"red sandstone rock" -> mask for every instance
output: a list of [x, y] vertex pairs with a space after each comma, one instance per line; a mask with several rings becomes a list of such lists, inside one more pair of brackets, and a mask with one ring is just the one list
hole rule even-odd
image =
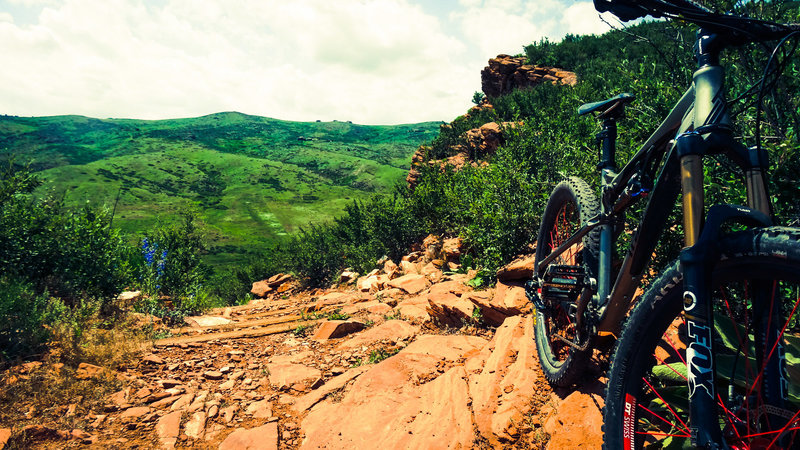
[[[466, 353], [484, 345], [487, 341], [477, 336], [423, 336], [396, 355], [381, 362], [365, 373], [359, 376], [339, 403], [325, 400], [313, 407], [301, 425], [306, 437], [300, 448], [471, 448], [475, 439], [463, 368], [455, 366], [438, 376], [441, 365], [453, 364]], [[419, 381], [436, 378], [424, 384]]]
[[160, 365], [164, 363], [163, 359], [154, 354], [150, 354], [145, 356], [142, 360], [145, 363], [155, 365]]
[[270, 293], [274, 290], [269, 284], [267, 280], [264, 280], [253, 283], [250, 292], [257, 297], [262, 298], [266, 297]]
[[273, 416], [272, 403], [267, 400], [262, 400], [253, 403], [245, 409], [245, 414], [250, 415], [257, 419], [263, 418], [265, 419]]
[[219, 371], [214, 370], [210, 370], [203, 373], [204, 378], [211, 380], [219, 380], [223, 378], [223, 374]]
[[502, 281], [519, 280], [526, 280], [532, 278], [535, 270], [534, 262], [535, 258], [535, 255], [527, 255], [516, 259], [500, 269], [496, 273], [498, 280]]
[[9, 428], [0, 428], [0, 449], [4, 448], [11, 436], [11, 429]]
[[428, 304], [426, 311], [430, 316], [432, 321], [442, 326], [447, 326], [457, 328], [462, 326], [470, 320], [475, 309], [475, 305], [467, 299], [463, 299], [452, 293], [430, 293], [428, 296]]
[[314, 340], [323, 340], [340, 338], [352, 333], [360, 331], [364, 328], [364, 324], [361, 322], [353, 320], [329, 320], [322, 323], [315, 333], [313, 337]]
[[219, 446], [219, 450], [278, 450], [278, 422], [272, 422], [262, 426], [249, 429], [241, 428], [237, 429], [229, 435]]
[[602, 414], [603, 398], [595, 394], [588, 394], [577, 391], [570, 394], [559, 404], [557, 413], [546, 422], [544, 430], [552, 435], [546, 449], [580, 448], [585, 449], [600, 449], [602, 442]]
[[521, 424], [528, 413], [538, 371], [533, 328], [533, 318], [516, 316], [507, 319], [497, 331], [491, 342], [464, 367], [480, 370], [470, 375], [469, 383], [473, 409], [477, 428], [483, 437], [487, 439], [492, 446], [499, 446], [502, 442], [513, 439], [517, 432], [515, 424]]
[[133, 407], [129, 408], [122, 413], [120, 417], [123, 419], [138, 419], [144, 416], [150, 412], [152, 408], [146, 407]]
[[102, 367], [91, 364], [85, 363], [80, 363], [76, 371], [76, 377], [80, 379], [92, 378], [97, 377], [102, 375], [107, 371]]
[[311, 380], [316, 380], [321, 376], [321, 372], [316, 368], [295, 364], [267, 364], [267, 370], [269, 374], [269, 382], [279, 390], [285, 390], [298, 383], [302, 383]]
[[419, 333], [420, 328], [401, 320], [388, 320], [382, 324], [371, 328], [356, 336], [340, 344], [337, 348], [339, 350], [358, 348], [378, 342], [385, 341], [396, 342], [400, 340], [407, 340]]
[[492, 300], [492, 305], [504, 308], [513, 314], [520, 314], [530, 312], [532, 307], [525, 293], [523, 283], [519, 282], [498, 282], [496, 286], [495, 296]]
[[162, 447], [169, 449], [175, 448], [180, 429], [181, 415], [181, 411], [175, 411], [161, 417], [158, 421], [155, 429]]
[[344, 373], [331, 379], [321, 387], [299, 398], [292, 407], [298, 413], [302, 413], [317, 404], [331, 394], [344, 388], [346, 385], [372, 367], [365, 365], [350, 369]]
[[490, 99], [509, 93], [513, 90], [537, 85], [546, 81], [558, 84], [573, 85], [577, 83], [577, 77], [574, 73], [564, 70], [546, 67], [539, 67], [526, 64], [526, 58], [522, 57], [515, 58], [508, 55], [499, 55], [495, 58], [490, 59], [488, 65], [481, 73], [483, 91]]
[[391, 287], [400, 289], [410, 294], [416, 294], [422, 291], [428, 287], [428, 281], [424, 275], [414, 274], [407, 274], [386, 283]]
[[184, 433], [191, 438], [197, 439], [201, 439], [205, 436], [206, 421], [207, 419], [205, 411], [198, 411], [193, 414], [191, 418], [186, 424], [184, 429]]
[[462, 253], [463, 240], [459, 236], [454, 238], [446, 239], [444, 240], [442, 250], [445, 257], [448, 261], [459, 261]]
[[194, 328], [198, 328], [220, 326], [227, 325], [233, 322], [231, 319], [220, 316], [188, 316], [184, 318], [184, 322], [185, 322], [190, 326]]

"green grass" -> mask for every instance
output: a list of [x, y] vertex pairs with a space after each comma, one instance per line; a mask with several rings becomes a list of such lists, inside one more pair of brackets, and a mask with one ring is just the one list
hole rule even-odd
[[128, 233], [137, 234], [173, 217], [179, 208], [196, 204], [203, 232], [208, 236], [210, 252], [206, 259], [214, 266], [242, 263], [244, 255], [256, 251], [281, 236], [292, 233], [309, 224], [324, 222], [339, 214], [346, 204], [374, 193], [387, 192], [406, 175], [411, 156], [419, 144], [430, 141], [438, 130], [437, 122], [390, 126], [366, 126], [343, 122], [291, 122], [230, 112], [189, 119], [149, 121], [122, 119], [95, 119], [78, 116], [30, 117], [0, 116], [0, 157], [13, 154], [18, 162], [29, 163], [45, 182], [41, 189], [63, 193], [68, 205], [77, 207], [85, 204], [114, 206], [119, 195], [113, 224]]

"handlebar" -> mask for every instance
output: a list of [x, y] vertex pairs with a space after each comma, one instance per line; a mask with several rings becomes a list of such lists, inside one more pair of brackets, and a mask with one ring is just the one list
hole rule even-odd
[[594, 0], [595, 8], [600, 12], [610, 12], [623, 21], [628, 21], [647, 16], [681, 19], [695, 24], [709, 31], [725, 36], [730, 45], [739, 45], [752, 42], [760, 42], [781, 39], [792, 33], [800, 31], [800, 24], [782, 24], [731, 14], [723, 14], [712, 11], [690, 0]]

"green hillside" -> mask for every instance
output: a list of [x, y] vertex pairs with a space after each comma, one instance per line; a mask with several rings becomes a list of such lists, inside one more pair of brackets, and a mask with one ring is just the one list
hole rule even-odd
[[197, 205], [204, 230], [210, 241], [209, 262], [227, 264], [239, 261], [243, 253], [261, 248], [266, 243], [310, 223], [322, 222], [341, 212], [346, 204], [374, 193], [387, 192], [405, 176], [411, 156], [419, 144], [430, 141], [438, 130], [438, 122], [390, 126], [366, 126], [343, 122], [291, 122], [230, 112], [189, 119], [148, 121], [123, 119], [102, 120], [78, 116], [34, 117], [0, 116], [0, 153], [31, 164], [45, 182], [43, 187], [64, 194], [68, 205], [77, 206], [85, 204], [113, 206], [117, 202], [114, 224], [127, 232], [134, 233], [150, 228], [159, 221], [169, 221], [178, 209], [190, 204]]

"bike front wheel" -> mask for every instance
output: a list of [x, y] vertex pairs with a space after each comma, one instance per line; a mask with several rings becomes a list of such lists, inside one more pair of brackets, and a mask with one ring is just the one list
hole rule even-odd
[[[772, 227], [730, 234], [719, 243], [722, 256], [712, 273], [714, 322], [712, 347], [716, 369], [714, 375], [716, 410], [708, 413], [716, 414], [722, 437], [729, 449], [800, 448], [800, 290], [800, 229]], [[686, 353], [688, 341], [682, 301], [683, 285], [680, 271], [676, 262], [653, 283], [630, 315], [617, 344], [608, 381], [604, 419], [604, 449], [691, 448], [692, 425], [689, 420], [689, 395]]]

